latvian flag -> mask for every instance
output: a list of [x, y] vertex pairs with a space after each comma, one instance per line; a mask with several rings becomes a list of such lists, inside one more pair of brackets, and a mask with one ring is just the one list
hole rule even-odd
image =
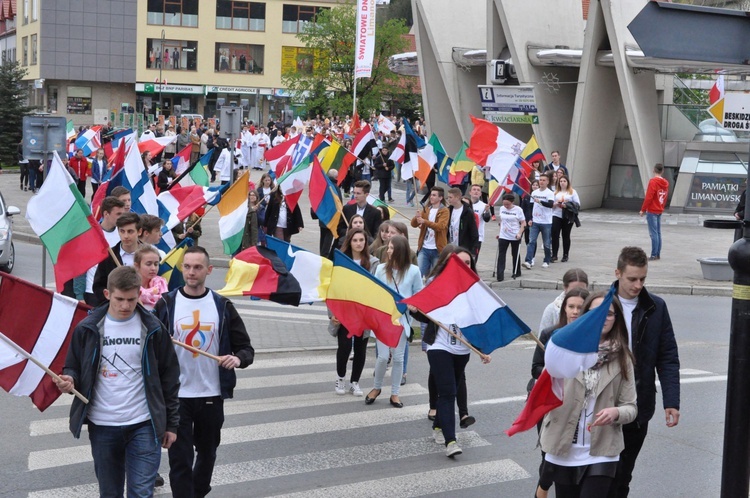
[[[56, 373], [62, 373], [64, 363], [73, 329], [87, 314], [88, 306], [69, 298], [9, 275], [3, 274], [0, 283], [0, 331], [20, 348], [33, 356]], [[47, 376], [44, 371], [4, 342], [0, 340], [0, 386], [9, 393], [18, 396], [29, 396], [34, 404], [41, 412], [50, 406], [61, 394], [51, 377]]]

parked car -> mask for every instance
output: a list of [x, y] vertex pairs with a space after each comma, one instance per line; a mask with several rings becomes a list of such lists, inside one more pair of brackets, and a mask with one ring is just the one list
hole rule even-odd
[[8, 206], [0, 192], [0, 270], [8, 273], [12, 272], [15, 262], [15, 252], [12, 237], [12, 216], [20, 214], [20, 209], [15, 206]]

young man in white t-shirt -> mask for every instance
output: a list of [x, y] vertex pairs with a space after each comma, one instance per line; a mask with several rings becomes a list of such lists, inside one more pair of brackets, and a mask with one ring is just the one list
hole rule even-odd
[[484, 241], [485, 229], [485, 223], [491, 220], [491, 206], [482, 201], [482, 186], [475, 184], [473, 184], [470, 189], [470, 196], [472, 208], [475, 214], [475, 219], [477, 223], [478, 233], [478, 242], [476, 245], [476, 252], [475, 256], [478, 258], [482, 243]]
[[87, 422], [92, 455], [101, 496], [122, 496], [127, 474], [127, 496], [152, 496], [161, 457], [161, 448], [169, 448], [175, 442], [179, 418], [180, 370], [168, 330], [154, 316], [138, 304], [141, 280], [134, 267], [122, 265], [109, 273], [105, 294], [109, 305], [97, 308], [76, 326], [68, 351], [63, 372], [56, 384], [61, 392], [70, 393], [74, 389], [89, 396], [88, 405], [75, 398], [70, 411], [70, 430], [79, 439], [82, 425]]
[[528, 269], [532, 268], [535, 255], [538, 236], [541, 231], [544, 250], [544, 261], [542, 267], [547, 268], [551, 261], [551, 238], [552, 222], [554, 199], [554, 194], [548, 187], [550, 180], [550, 173], [545, 173], [540, 176], [539, 181], [540, 188], [531, 193], [531, 200], [533, 203], [532, 220], [530, 224], [529, 243], [527, 247], [527, 253], [523, 266]]

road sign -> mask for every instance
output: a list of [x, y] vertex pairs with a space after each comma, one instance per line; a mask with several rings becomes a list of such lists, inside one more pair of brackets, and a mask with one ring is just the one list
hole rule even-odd
[[491, 86], [479, 85], [479, 90], [483, 113], [495, 112], [496, 113], [505, 113], [516, 112], [536, 114], [538, 112], [535, 100], [533, 87], [521, 86]]
[[155, 85], [150, 83], [146, 83], [145, 85], [144, 83], [144, 93], [151, 93], [151, 94], [155, 93]]
[[482, 114], [486, 120], [493, 123], [506, 124], [539, 124], [539, 119], [538, 115], [532, 115], [514, 114], [506, 113], [486, 112]]
[[726, 129], [733, 130], [750, 131], [750, 93], [738, 92], [733, 92], [729, 93], [725, 93], [724, 97], [713, 104], [707, 111]]

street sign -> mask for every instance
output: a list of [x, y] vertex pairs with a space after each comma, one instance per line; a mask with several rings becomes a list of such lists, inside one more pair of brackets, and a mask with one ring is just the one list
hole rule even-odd
[[725, 93], [723, 98], [720, 99], [711, 106], [707, 111], [726, 129], [733, 130], [750, 131], [750, 93], [738, 92], [732, 92], [730, 93]]
[[483, 113], [484, 118], [488, 121], [499, 124], [539, 124], [539, 119], [538, 115], [527, 115], [519, 114], [499, 113], [491, 112], [489, 113]]
[[479, 85], [479, 90], [483, 113], [505, 113], [516, 112], [536, 114], [538, 112], [535, 100], [533, 87], [521, 86], [491, 86]]
[[23, 117], [22, 123], [23, 135], [23, 155], [25, 159], [45, 161], [49, 158], [52, 151], [57, 151], [61, 157], [67, 153], [66, 117], [38, 116], [28, 115]]
[[155, 93], [155, 85], [150, 83], [146, 83], [145, 85], [144, 83], [144, 93]]

